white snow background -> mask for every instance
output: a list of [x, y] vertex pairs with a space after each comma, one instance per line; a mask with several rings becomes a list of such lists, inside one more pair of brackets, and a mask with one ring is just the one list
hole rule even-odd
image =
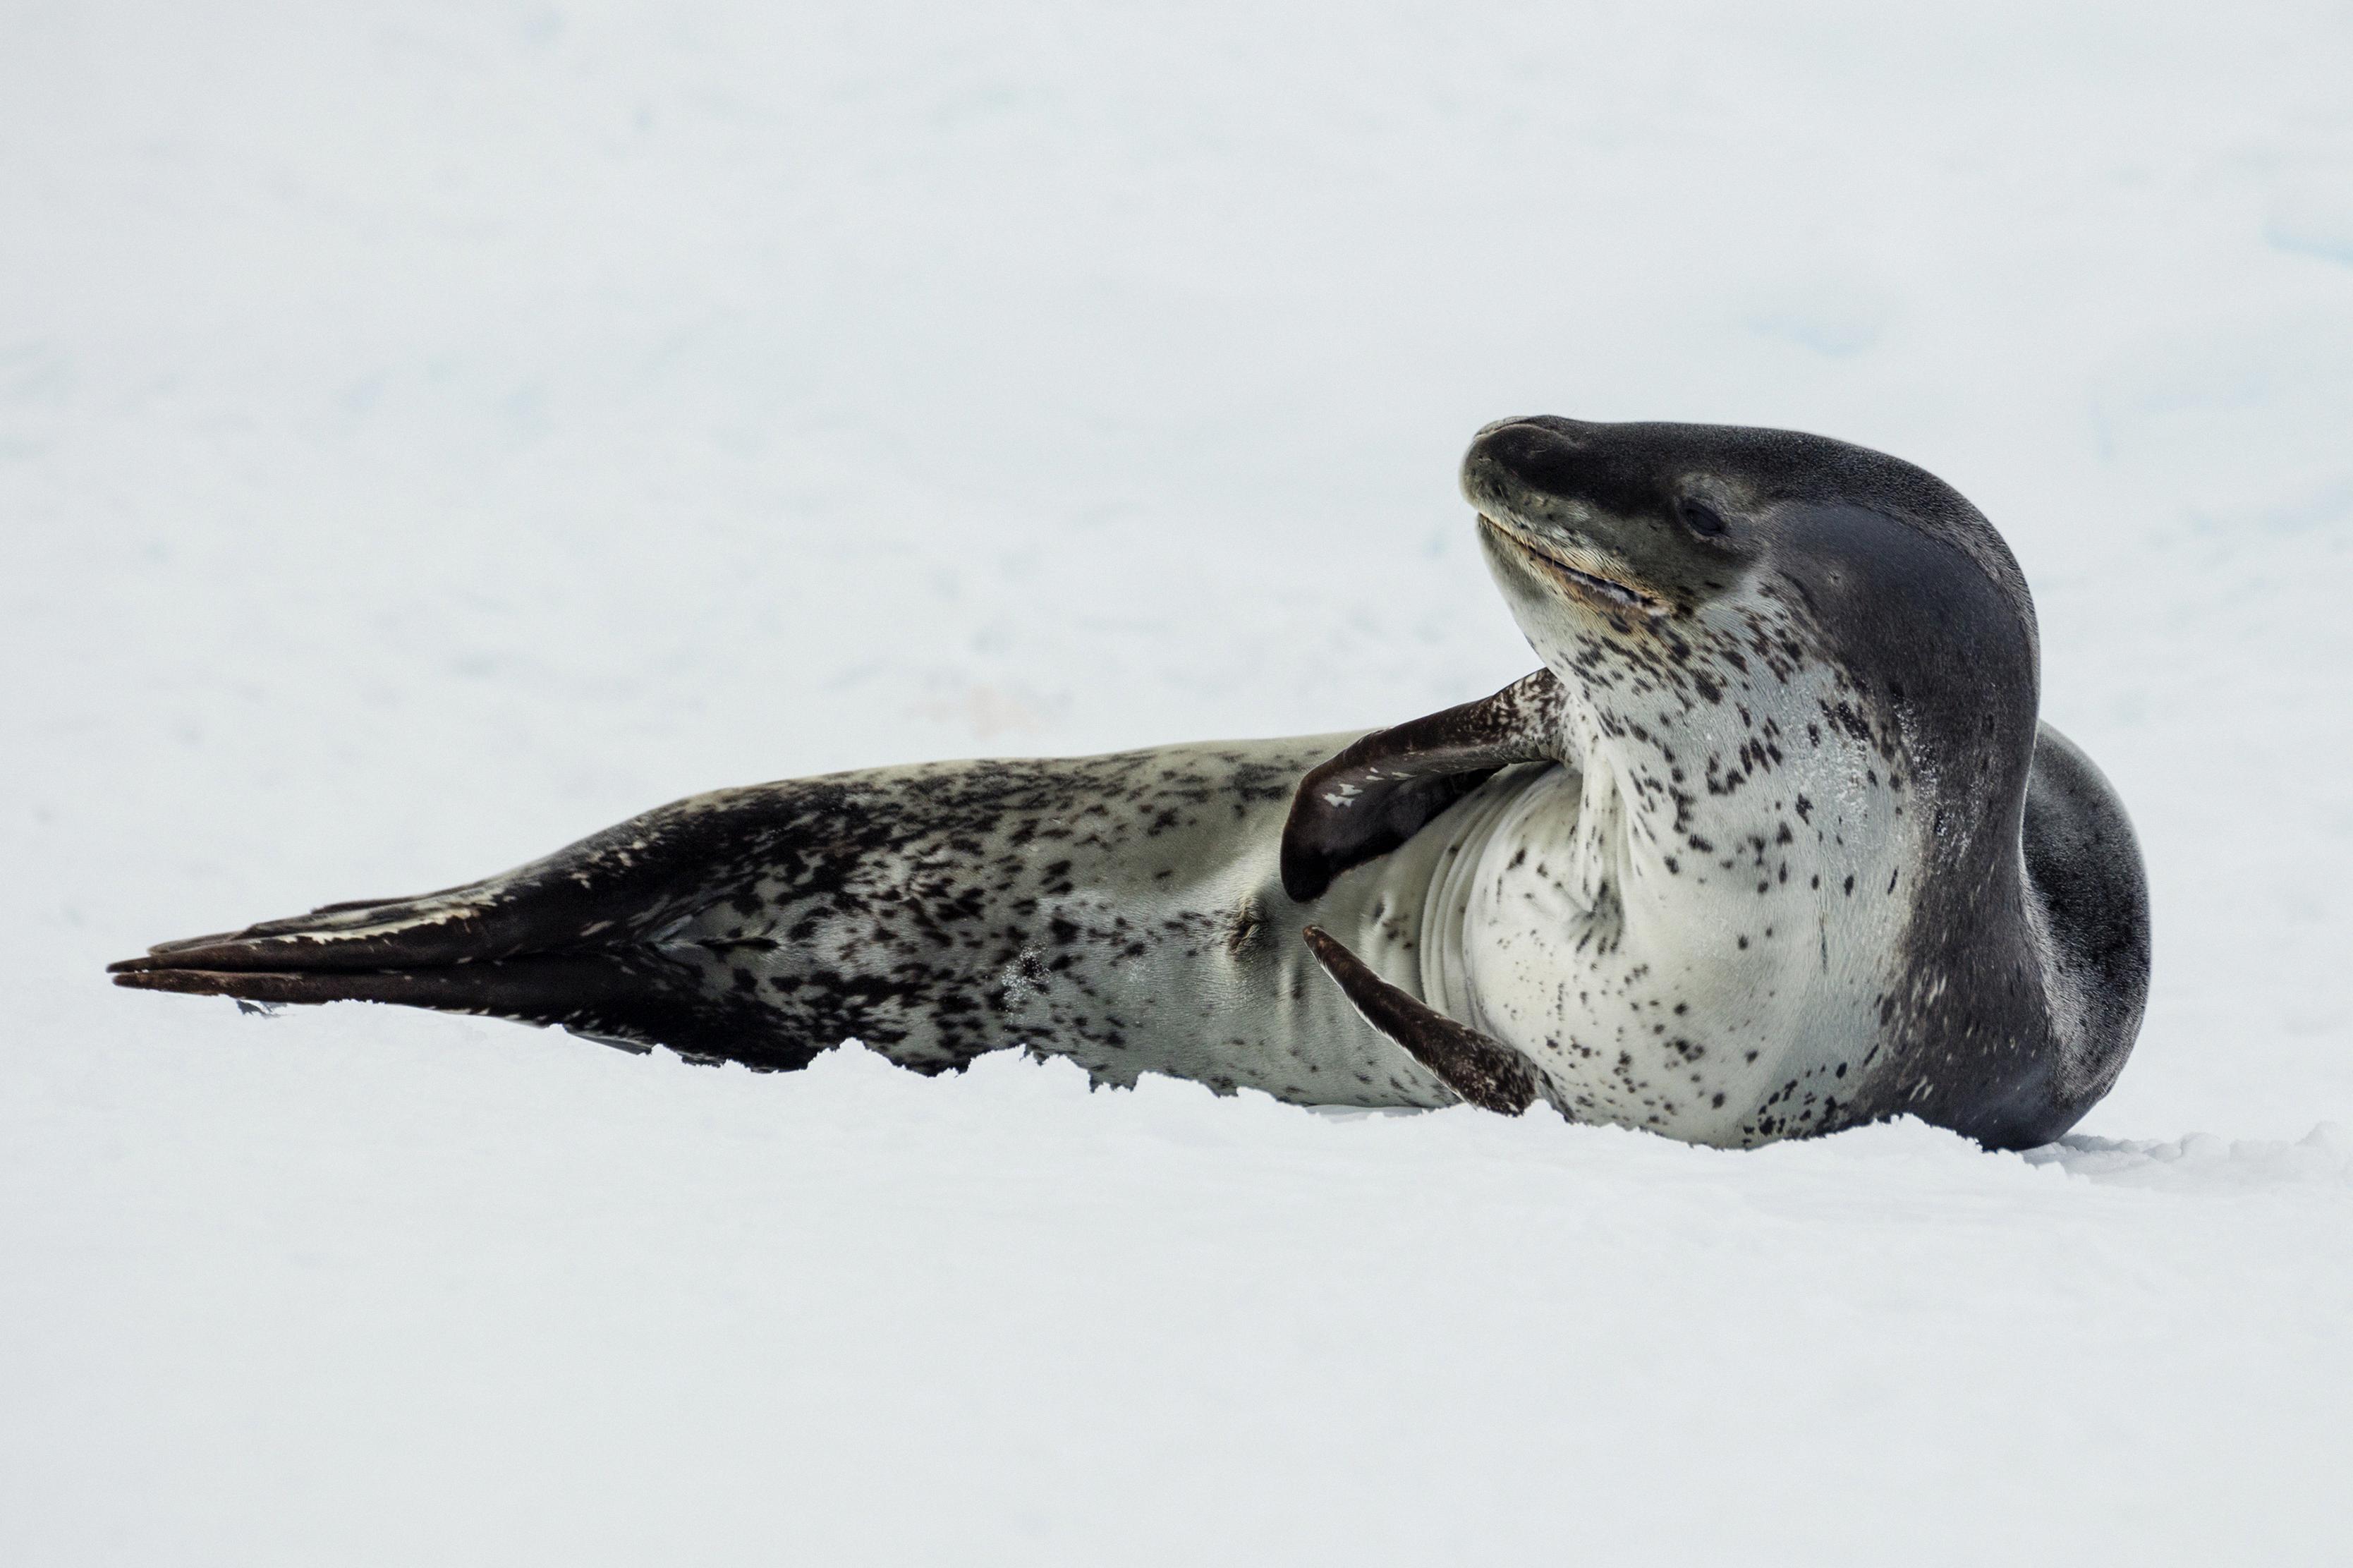
[[[8, 1563], [2165, 1562], [2323, 1563], [2353, 1554], [2353, 15], [2334, 5], [834, 4], [174, 5], [15, 0], [0, 23], [0, 1531]], [[226, 1004], [113, 991], [100, 967], [154, 941], [489, 873], [683, 793], [861, 764], [1375, 725], [1489, 692], [1533, 666], [1479, 563], [1452, 468], [1478, 424], [1514, 412], [1797, 426], [1901, 453], [1956, 483], [2006, 531], [2041, 606], [2045, 714], [2090, 749], [2134, 811], [2155, 884], [2156, 988], [2138, 1053], [2077, 1138], [2021, 1158], [1906, 1123], [1747, 1154], [1478, 1112], [1344, 1119], [1156, 1079], [1130, 1094], [1008, 1056], [930, 1081], [849, 1049], [797, 1076], [705, 1069], [510, 1026], [353, 1005], [247, 1018]]]

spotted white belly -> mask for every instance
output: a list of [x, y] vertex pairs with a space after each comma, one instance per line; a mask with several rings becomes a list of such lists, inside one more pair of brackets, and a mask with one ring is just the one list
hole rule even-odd
[[1554, 1101], [1573, 1119], [1644, 1127], [1688, 1141], [1733, 1145], [1764, 1142], [1778, 1110], [1839, 1096], [1871, 1047], [1871, 975], [1849, 973], [1837, 958], [1841, 889], [1821, 888], [1806, 845], [1721, 846], [1715, 859], [1686, 852], [1670, 874], [1657, 855], [1630, 853], [1625, 804], [1610, 773], [1558, 767], [1502, 774], [1461, 803], [1452, 854], [1431, 879], [1419, 937], [1424, 999], [1532, 1057], [1546, 1071]]

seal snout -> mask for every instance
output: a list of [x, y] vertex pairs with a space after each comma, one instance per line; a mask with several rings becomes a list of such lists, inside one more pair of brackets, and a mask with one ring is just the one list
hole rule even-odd
[[1524, 528], [1546, 530], [1584, 521], [1594, 434], [1589, 426], [1553, 416], [1508, 418], [1487, 426], [1477, 434], [1464, 458], [1460, 479], [1464, 495], [1483, 515]]
[[1466, 486], [1474, 471], [1486, 471], [1538, 493], [1558, 496], [1574, 495], [1577, 489], [1579, 461], [1588, 444], [1577, 422], [1547, 416], [1508, 418], [1483, 427], [1475, 437], [1463, 463]]
[[1597, 429], [1556, 416], [1506, 418], [1483, 427], [1474, 438], [1462, 464], [1461, 489], [1480, 515], [1482, 529], [1542, 574], [1554, 589], [1608, 613], [1666, 614], [1670, 606], [1624, 550], [1626, 528], [1616, 519], [1595, 508], [1591, 495]]

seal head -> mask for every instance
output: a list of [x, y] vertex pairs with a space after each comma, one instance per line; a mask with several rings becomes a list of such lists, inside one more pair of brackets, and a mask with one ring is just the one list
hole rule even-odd
[[[1335, 867], [1409, 829], [1417, 801], [1448, 810], [1458, 852], [1434, 888], [1419, 959], [1426, 1005], [1531, 1057], [1563, 1110], [1707, 1142], [1745, 1144], [1910, 1111], [2000, 1146], [2042, 1142], [2065, 1130], [2112, 1082], [2137, 1030], [2148, 977], [2147, 899], [2138, 852], [2115, 795], [2078, 751], [2037, 721], [2038, 634], [2022, 574], [1993, 527], [1957, 491], [1913, 464], [1843, 443], [1792, 432], [1671, 424], [1603, 425], [1546, 416], [1500, 421], [1478, 433], [1461, 469], [1491, 571], [1546, 671], [1481, 704], [1368, 737], [1308, 779], [1284, 848], [1288, 886], [1296, 839]], [[1444, 783], [1454, 762], [1477, 770], [1456, 808]], [[1539, 759], [1561, 764], [1531, 779], [1494, 769]], [[1347, 815], [1377, 832], [1353, 841]]]

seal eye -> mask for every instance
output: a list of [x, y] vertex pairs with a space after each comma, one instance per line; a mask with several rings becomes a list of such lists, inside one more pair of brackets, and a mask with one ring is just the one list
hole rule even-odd
[[1694, 532], [1706, 537], [1722, 536], [1727, 530], [1727, 525], [1720, 513], [1705, 502], [1692, 499], [1684, 499], [1678, 503], [1678, 514], [1683, 524]]

